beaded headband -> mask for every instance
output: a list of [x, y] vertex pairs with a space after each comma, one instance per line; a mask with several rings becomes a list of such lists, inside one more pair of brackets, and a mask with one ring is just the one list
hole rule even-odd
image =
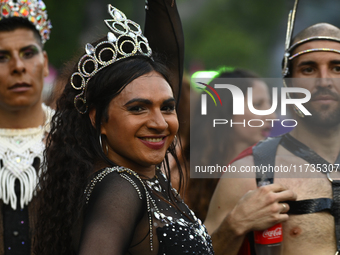
[[41, 0], [0, 0], [0, 20], [5, 18], [16, 17], [21, 17], [29, 20], [36, 28], [40, 34], [43, 44], [49, 39], [50, 31], [52, 27], [50, 20], [48, 18], [45, 3]]
[[[78, 72], [73, 73], [70, 81], [73, 88], [77, 90], [81, 90], [81, 93], [74, 97], [74, 104], [79, 113], [83, 114], [87, 112], [88, 106], [86, 102], [86, 95], [87, 85], [91, 78], [104, 68], [118, 61], [132, 56], [141, 55], [151, 57], [152, 51], [149, 46], [147, 38], [143, 35], [140, 26], [136, 23], [126, 18], [125, 14], [116, 8], [109, 4], [108, 7], [108, 11], [112, 18], [104, 21], [107, 26], [111, 31], [107, 33], [107, 41], [100, 42], [98, 45], [94, 46], [88, 43], [86, 44], [85, 48], [86, 54], [82, 56], [78, 63]], [[103, 52], [110, 53], [109, 59], [102, 59]], [[78, 106], [79, 103], [86, 106], [85, 110], [81, 110]]]
[[309, 37], [301, 40], [295, 43], [291, 46], [290, 47], [288, 50], [288, 52], [290, 52], [295, 48], [300, 45], [307, 42], [317, 40], [326, 40], [338, 42], [340, 43], [340, 39], [338, 38], [333, 37], [329, 36], [311, 36], [313, 37]]
[[295, 59], [294, 58], [307, 53], [314, 52], [324, 51], [325, 52], [332, 52], [339, 53], [340, 55], [340, 50], [328, 48], [312, 48], [314, 49], [309, 49], [301, 51], [295, 54], [290, 57], [289, 56], [289, 60]]
[[[334, 41], [340, 43], [340, 39], [338, 38], [327, 36], [313, 36], [301, 40], [292, 45], [288, 50], [288, 52], [290, 52], [295, 48], [300, 45], [307, 42], [318, 40], [323, 40]], [[312, 52], [321, 52], [319, 51], [328, 52], [332, 52], [340, 54], [340, 50], [328, 48], [311, 48], [313, 49], [309, 49], [298, 52], [295, 54], [291, 56], [289, 56], [288, 60], [290, 61], [296, 57], [297, 57], [304, 54]]]

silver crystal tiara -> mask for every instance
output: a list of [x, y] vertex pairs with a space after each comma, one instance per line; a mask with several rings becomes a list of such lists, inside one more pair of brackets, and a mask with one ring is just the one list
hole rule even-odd
[[0, 20], [5, 18], [16, 17], [21, 17], [29, 20], [36, 28], [39, 32], [43, 43], [44, 43], [49, 39], [50, 31], [52, 27], [50, 20], [48, 18], [45, 3], [41, 0], [0, 0]]
[[[149, 46], [147, 38], [143, 35], [140, 26], [136, 23], [126, 18], [125, 14], [116, 8], [109, 4], [108, 7], [108, 11], [112, 18], [113, 19], [104, 20], [105, 23], [111, 31], [107, 33], [107, 41], [101, 42], [94, 47], [92, 44], [87, 43], [85, 47], [86, 54], [82, 56], [78, 63], [78, 71], [72, 74], [70, 82], [73, 88], [82, 91], [74, 99], [74, 104], [79, 113], [83, 114], [87, 112], [88, 106], [86, 102], [86, 95], [87, 85], [91, 78], [104, 68], [122, 59], [137, 55], [143, 55], [149, 57], [152, 55], [152, 51]], [[102, 54], [108, 51], [112, 56], [108, 59], [102, 60]], [[86, 106], [86, 110], [82, 110], [78, 108], [79, 101]], [[129, 45], [131, 47], [124, 47]]]

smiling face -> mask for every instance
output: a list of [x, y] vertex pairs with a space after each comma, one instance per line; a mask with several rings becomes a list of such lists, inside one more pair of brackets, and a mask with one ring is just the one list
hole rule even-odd
[[107, 137], [106, 141], [109, 149], [108, 158], [119, 165], [127, 167], [137, 172], [141, 172], [145, 173], [142, 169], [150, 169], [154, 170], [154, 165], [158, 164], [164, 159], [166, 152], [178, 130], [178, 122], [175, 110], [175, 102], [171, 88], [164, 78], [157, 72], [153, 71], [135, 79], [124, 88], [120, 94], [111, 100], [108, 110], [108, 121], [101, 126], [101, 133]]
[[[292, 78], [311, 78], [309, 79], [297, 79], [293, 80], [293, 86], [305, 88], [311, 92], [311, 100], [303, 105], [311, 112], [312, 116], [306, 116], [302, 119], [315, 125], [328, 127], [340, 124], [340, 54], [332, 52], [327, 52], [322, 51], [318, 52], [314, 52], [301, 55], [292, 61]], [[294, 52], [299, 52], [305, 50], [317, 48], [327, 48], [340, 50], [340, 43], [332, 41], [318, 40], [320, 41], [313, 41], [300, 45]]]
[[9, 111], [34, 106], [41, 103], [41, 95], [44, 77], [48, 75], [48, 62], [46, 53], [42, 49], [34, 34], [34, 32], [29, 29], [23, 28], [19, 28], [9, 32], [0, 31], [0, 110], [5, 111]]

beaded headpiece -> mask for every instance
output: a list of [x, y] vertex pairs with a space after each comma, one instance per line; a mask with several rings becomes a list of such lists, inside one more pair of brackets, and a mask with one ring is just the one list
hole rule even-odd
[[[122, 59], [138, 55], [143, 55], [149, 57], [152, 55], [152, 51], [149, 46], [147, 38], [143, 35], [140, 26], [136, 23], [126, 18], [125, 14], [116, 8], [109, 4], [108, 7], [108, 11], [112, 18], [113, 19], [104, 20], [105, 23], [111, 31], [107, 33], [107, 41], [100, 42], [98, 45], [94, 46], [88, 43], [86, 44], [85, 48], [86, 54], [82, 56], [78, 63], [78, 71], [72, 74], [70, 83], [75, 90], [81, 90], [81, 93], [74, 98], [74, 105], [79, 112], [83, 114], [87, 112], [88, 106], [86, 102], [86, 95], [87, 85], [90, 79], [98, 72], [104, 68]], [[103, 59], [102, 55], [104, 52], [109, 53], [110, 57], [107, 59]], [[79, 103], [85, 105], [85, 110], [81, 110], [79, 107]]]
[[52, 27], [50, 20], [48, 18], [45, 3], [41, 0], [0, 0], [0, 20], [5, 18], [16, 17], [21, 17], [29, 20], [36, 28], [39, 32], [43, 43], [44, 43], [49, 39], [50, 31]]

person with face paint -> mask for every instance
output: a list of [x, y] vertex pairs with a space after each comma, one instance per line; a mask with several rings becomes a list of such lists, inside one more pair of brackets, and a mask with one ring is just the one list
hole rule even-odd
[[45, 77], [49, 74], [47, 54], [44, 50], [44, 44], [49, 38], [51, 24], [47, 16], [46, 6], [43, 1], [30, 0], [26, 1], [0, 0], [0, 7], [0, 145], [0, 209], [0, 254], [31, 254], [31, 242], [36, 213], [36, 199], [35, 188], [37, 184], [41, 164], [43, 160], [43, 151], [45, 147], [44, 139], [49, 130], [49, 125], [53, 112], [50, 108], [43, 104], [41, 96]]

